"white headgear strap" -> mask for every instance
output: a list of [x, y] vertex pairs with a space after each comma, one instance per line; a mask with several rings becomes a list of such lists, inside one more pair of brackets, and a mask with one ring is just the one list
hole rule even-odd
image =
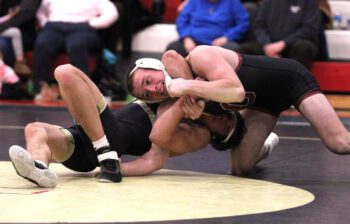
[[[131, 71], [128, 76], [131, 76], [138, 68], [151, 69], [162, 71], [163, 71], [165, 78], [165, 87], [167, 88], [167, 92], [169, 92], [169, 88], [168, 88], [172, 79], [166, 70], [164, 65], [160, 60], [152, 58], [141, 58], [137, 60], [136, 59], [135, 66]], [[164, 101], [162, 100], [141, 100], [144, 101], [146, 103], [158, 103]]]

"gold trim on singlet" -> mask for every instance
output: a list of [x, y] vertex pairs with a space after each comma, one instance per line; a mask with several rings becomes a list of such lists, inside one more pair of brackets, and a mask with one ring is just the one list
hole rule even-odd
[[156, 119], [156, 115], [152, 110], [146, 103], [141, 100], [137, 100], [139, 99], [136, 100], [131, 103], [134, 103], [139, 104], [142, 108], [147, 114], [152, 124], [154, 124], [154, 123]]
[[74, 151], [75, 147], [75, 141], [73, 136], [72, 133], [65, 128], [58, 126], [58, 128], [62, 133], [68, 137], [69, 141], [67, 151], [65, 154], [60, 157], [57, 157], [57, 156], [54, 158], [56, 162], [60, 162], [61, 163], [65, 161], [71, 157]]

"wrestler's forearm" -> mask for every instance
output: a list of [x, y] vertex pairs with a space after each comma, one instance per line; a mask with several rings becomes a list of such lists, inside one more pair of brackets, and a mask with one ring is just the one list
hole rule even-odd
[[181, 107], [182, 101], [183, 103], [182, 99], [179, 99], [170, 107], [163, 113], [159, 116], [153, 126], [150, 136], [151, 141], [159, 146], [163, 148], [166, 147], [167, 149], [169, 145], [174, 137], [180, 123], [184, 115]]
[[186, 94], [190, 95], [194, 95], [204, 99], [212, 100], [212, 101], [229, 103], [232, 102], [240, 102], [244, 100], [245, 93], [243, 88], [240, 86], [235, 86], [231, 80], [223, 80], [209, 81], [205, 81], [191, 80], [189, 85], [186, 90]]
[[161, 148], [154, 144], [152, 144], [152, 146], [150, 150], [146, 153], [138, 158], [132, 161], [126, 162], [122, 162], [121, 165], [121, 172], [123, 176], [136, 176], [147, 175], [160, 169], [163, 167], [169, 155], [169, 151], [161, 149]]
[[213, 101], [226, 103], [237, 102], [243, 102], [245, 95], [245, 91], [243, 86], [235, 84], [232, 80], [221, 79], [223, 80], [208, 81], [192, 80], [187, 80], [183, 83], [180, 91], [182, 95], [192, 95], [201, 98]]
[[125, 162], [123, 162], [121, 164], [121, 172], [123, 176], [141, 176], [150, 174], [160, 169], [162, 167], [155, 166], [152, 164], [153, 163], [142, 158], [139, 158], [133, 161]]

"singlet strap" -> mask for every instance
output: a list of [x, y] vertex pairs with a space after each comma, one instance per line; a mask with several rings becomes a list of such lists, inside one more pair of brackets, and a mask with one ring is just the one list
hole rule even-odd
[[135, 103], [140, 105], [142, 109], [146, 112], [152, 124], [154, 124], [154, 123], [156, 119], [156, 115], [153, 111], [146, 103], [141, 100], [137, 100], [139, 99], [135, 100], [131, 103]]

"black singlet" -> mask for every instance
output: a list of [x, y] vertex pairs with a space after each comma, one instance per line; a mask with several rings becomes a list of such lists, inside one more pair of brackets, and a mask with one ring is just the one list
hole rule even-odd
[[210, 102], [206, 103], [205, 112], [216, 114], [229, 111], [236, 111], [248, 108], [260, 110], [271, 114], [277, 116], [283, 111], [293, 105], [297, 108], [302, 100], [306, 97], [313, 94], [321, 92], [319, 86], [310, 72], [303, 66], [294, 60], [288, 59], [277, 59], [264, 56], [259, 56], [241, 55], [242, 63], [236, 72], [246, 92], [246, 97], [244, 101], [240, 103], [222, 103]]
[[[127, 155], [141, 155], [147, 152], [151, 148], [151, 143], [149, 139], [149, 135], [156, 117], [156, 110], [159, 104], [148, 105], [141, 101], [137, 100], [124, 106], [120, 109], [111, 111], [108, 107], [101, 113], [100, 117], [107, 137], [110, 143], [112, 149], [117, 151], [119, 156], [126, 154]], [[79, 125], [76, 125], [67, 129], [69, 130], [73, 136], [75, 144], [73, 155], [63, 163], [67, 168], [81, 172], [87, 172], [92, 170], [99, 166], [96, 154], [91, 142], [86, 134]]]

